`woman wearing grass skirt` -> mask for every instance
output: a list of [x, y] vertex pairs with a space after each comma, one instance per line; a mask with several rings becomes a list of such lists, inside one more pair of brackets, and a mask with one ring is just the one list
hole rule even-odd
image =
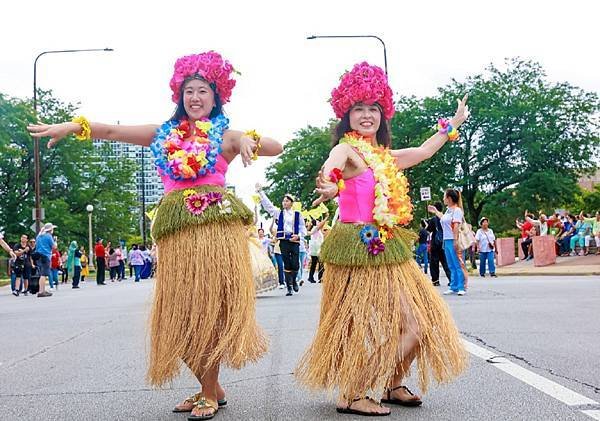
[[80, 140], [94, 138], [116, 140], [151, 147], [165, 190], [152, 225], [152, 235], [158, 247], [158, 263], [150, 332], [151, 340], [148, 377], [150, 383], [158, 386], [170, 381], [179, 373], [182, 362], [196, 375], [203, 390], [174, 407], [176, 412], [192, 412], [190, 419], [210, 419], [226, 403], [224, 391], [217, 380], [221, 364], [237, 369], [260, 358], [267, 350], [267, 339], [255, 320], [255, 291], [248, 245], [247, 228], [252, 223], [253, 214], [243, 203], [225, 188], [225, 176], [229, 163], [239, 154], [246, 166], [259, 155], [274, 156], [283, 151], [280, 144], [253, 131], [242, 132], [229, 129], [229, 121], [223, 114], [222, 105], [228, 102], [236, 80], [232, 79], [233, 67], [217, 53], [210, 52], [178, 58], [170, 84], [177, 108], [172, 118], [162, 125], [126, 126], [91, 123], [81, 116], [69, 123], [31, 126], [30, 130], [36, 137], [51, 136], [50, 147], [62, 137], [73, 134]]
[[462, 372], [466, 364], [466, 356], [453, 320], [445, 303], [421, 271], [412, 257], [411, 245], [414, 240], [413, 233], [401, 227], [412, 220], [412, 212], [407, 181], [401, 171], [431, 157], [448, 141], [458, 139], [457, 129], [467, 118], [466, 96], [459, 104], [456, 114], [450, 121], [440, 119], [437, 133], [417, 148], [391, 150], [388, 123], [394, 113], [392, 94], [386, 76], [380, 68], [363, 62], [344, 75], [339, 86], [333, 90], [331, 102], [337, 117], [341, 119], [336, 128], [332, 150], [317, 179], [317, 192], [321, 195], [315, 204], [339, 195], [339, 219], [323, 243], [320, 256], [325, 265], [320, 321], [314, 341], [301, 360], [296, 373], [300, 381], [312, 389], [339, 390], [337, 412], [364, 415], [389, 415], [390, 409], [380, 402], [414, 407], [422, 404], [421, 399], [404, 386], [402, 380], [408, 375], [412, 362], [417, 359], [420, 387], [425, 392], [432, 376], [438, 382], [448, 381]]

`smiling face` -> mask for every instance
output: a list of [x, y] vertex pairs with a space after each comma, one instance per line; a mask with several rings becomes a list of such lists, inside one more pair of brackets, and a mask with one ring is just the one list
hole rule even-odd
[[215, 95], [208, 82], [197, 79], [192, 79], [185, 84], [183, 88], [183, 104], [189, 119], [194, 121], [209, 117], [212, 110], [215, 105]]
[[379, 106], [375, 104], [371, 105], [367, 105], [362, 103], [356, 103], [349, 111], [350, 128], [360, 133], [361, 135], [375, 138], [381, 123], [381, 111]]

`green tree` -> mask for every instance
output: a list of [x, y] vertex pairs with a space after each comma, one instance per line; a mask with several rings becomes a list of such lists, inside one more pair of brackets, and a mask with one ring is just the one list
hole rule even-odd
[[318, 128], [310, 126], [297, 132], [292, 140], [286, 143], [284, 153], [267, 170], [266, 177], [270, 184], [265, 190], [273, 202], [277, 204], [283, 197], [287, 193], [293, 194], [303, 205], [305, 209], [310, 209], [312, 201], [317, 198], [313, 192], [315, 188], [315, 179], [322, 165], [328, 157], [331, 146], [331, 132], [329, 128]]
[[[436, 193], [447, 187], [458, 187], [462, 190], [465, 209], [471, 222], [476, 222], [482, 213], [496, 211], [498, 202], [515, 200], [521, 208], [528, 204], [530, 209], [547, 208], [554, 204], [568, 202], [576, 192], [575, 181], [578, 175], [592, 172], [596, 167], [595, 161], [600, 143], [598, 114], [600, 104], [596, 93], [586, 92], [567, 83], [550, 83], [539, 63], [511, 58], [503, 69], [490, 65], [484, 73], [469, 77], [463, 82], [454, 80], [447, 86], [440, 88], [437, 96], [421, 99], [402, 97], [398, 102], [398, 112], [391, 123], [395, 147], [399, 148], [417, 145], [434, 132], [430, 128], [438, 117], [448, 117], [454, 110], [456, 99], [468, 92], [472, 117], [461, 127], [461, 140], [445, 146], [437, 155], [406, 172], [413, 186], [431, 185]], [[517, 190], [515, 196], [504, 194], [506, 190]]]
[[[135, 195], [126, 190], [132, 187], [135, 164], [127, 159], [108, 159], [108, 144], [98, 151], [90, 142], [78, 142], [72, 139], [66, 139], [51, 149], [46, 148], [46, 138], [40, 141], [41, 195], [46, 220], [58, 225], [57, 233], [62, 241], [62, 247], [72, 240], [76, 240], [81, 244], [87, 245], [87, 213], [85, 209], [87, 204], [94, 204], [94, 231], [108, 239], [117, 239], [134, 233], [137, 228], [137, 218], [130, 210], [136, 206]], [[0, 95], [0, 154], [3, 158], [0, 162], [0, 196], [2, 201], [0, 207], [0, 225], [4, 227], [7, 237], [13, 240], [23, 233], [33, 234], [28, 227], [32, 224], [31, 213], [34, 206], [34, 185], [33, 142], [25, 127], [36, 120], [29, 101]], [[48, 91], [39, 91], [39, 120], [49, 123], [71, 120], [76, 106], [62, 103]]]

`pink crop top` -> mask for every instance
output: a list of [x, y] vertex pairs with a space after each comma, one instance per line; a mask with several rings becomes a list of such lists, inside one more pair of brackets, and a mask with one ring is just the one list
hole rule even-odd
[[210, 173], [195, 179], [178, 180], [174, 180], [164, 173], [161, 177], [164, 187], [164, 193], [166, 194], [174, 190], [179, 190], [202, 185], [216, 185], [221, 187], [225, 187], [225, 177], [228, 167], [228, 163], [223, 156], [219, 153], [215, 165], [215, 173]]
[[354, 177], [344, 180], [346, 188], [339, 193], [339, 209], [340, 221], [346, 223], [374, 223], [373, 212], [375, 201], [375, 194], [374, 190], [376, 182], [372, 168], [368, 168], [362, 173]]

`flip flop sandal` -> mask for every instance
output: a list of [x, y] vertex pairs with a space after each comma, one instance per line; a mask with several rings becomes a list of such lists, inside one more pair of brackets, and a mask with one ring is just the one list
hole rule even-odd
[[[345, 407], [337, 407], [336, 410], [339, 413], [345, 414], [349, 414], [363, 416], [390, 416], [391, 412], [384, 413], [370, 412], [352, 409], [351, 407], [353, 403], [357, 402], [364, 399], [369, 400], [375, 403], [378, 403], [372, 399], [368, 397], [363, 398], [357, 398], [353, 400]], [[381, 406], [380, 402], [378, 405]]]
[[212, 414], [204, 415], [191, 415], [187, 417], [188, 421], [204, 420], [208, 420], [214, 418], [217, 413], [218, 413], [219, 409], [217, 401], [210, 400], [203, 396], [201, 396], [199, 400], [193, 404], [195, 408], [204, 409], [211, 409], [214, 411]]
[[[202, 396], [202, 392], [199, 392], [187, 398], [186, 399], [183, 403], [183, 404], [190, 403], [188, 404], [193, 404], [199, 400]], [[171, 411], [175, 413], [180, 413], [191, 412], [192, 408], [188, 409], [181, 409], [176, 407]], [[224, 397], [223, 399], [219, 399], [217, 402], [219, 408], [223, 407], [227, 405], [227, 401]]]
[[391, 392], [401, 388], [405, 390], [409, 394], [412, 396], [416, 396], [405, 386], [402, 385], [395, 388], [385, 390], [387, 394], [387, 399], [382, 399], [381, 402], [388, 404], [393, 404], [408, 407], [416, 407], [422, 405], [423, 402], [419, 399], [413, 400], [404, 400], [393, 398], [391, 398]]

